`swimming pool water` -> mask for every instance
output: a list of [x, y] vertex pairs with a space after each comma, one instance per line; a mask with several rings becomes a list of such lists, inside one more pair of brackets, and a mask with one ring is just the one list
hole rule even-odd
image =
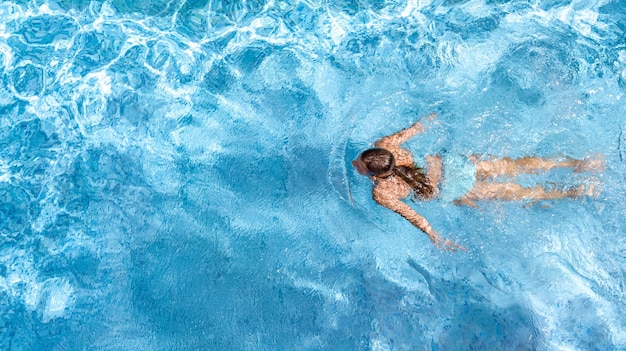
[[[626, 348], [626, 177], [626, 25], [625, 0], [556, 0], [222, 1], [204, 0], [134, 1], [32, 0], [0, 3], [0, 350], [620, 350]], [[371, 184], [350, 167], [350, 161], [377, 138], [395, 131], [436, 110], [438, 123], [407, 144], [416, 155], [446, 151], [459, 154], [604, 156], [608, 167], [598, 178], [603, 190], [598, 198], [546, 203], [483, 203], [476, 209], [443, 203], [409, 203], [446, 236], [466, 246], [467, 252], [440, 252], [412, 225], [370, 200]], [[573, 185], [589, 182], [588, 175], [563, 172], [525, 177], [522, 182], [552, 181]]]

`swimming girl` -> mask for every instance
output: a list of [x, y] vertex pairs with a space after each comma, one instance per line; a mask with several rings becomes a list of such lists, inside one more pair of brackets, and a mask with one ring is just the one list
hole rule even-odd
[[[538, 201], [566, 198], [578, 198], [582, 196], [596, 196], [594, 185], [574, 187], [566, 190], [554, 189], [547, 190], [540, 185], [530, 188], [511, 182], [488, 182], [499, 176], [511, 178], [524, 173], [536, 173], [558, 167], [570, 167], [576, 172], [591, 171], [600, 171], [605, 168], [602, 158], [578, 160], [565, 157], [557, 158], [524, 157], [519, 159], [505, 158], [484, 158], [475, 154], [469, 157], [432, 155], [425, 156], [426, 169], [415, 166], [413, 155], [400, 145], [426, 129], [421, 120], [411, 126], [396, 133], [386, 136], [375, 142], [375, 147], [362, 152], [352, 164], [361, 175], [367, 176], [374, 181], [373, 198], [377, 203], [399, 214], [415, 226], [428, 235], [434, 245], [453, 251], [464, 248], [448, 239], [444, 240], [430, 225], [427, 220], [402, 201], [412, 193], [416, 199], [426, 201], [438, 198], [455, 204], [476, 207], [475, 201], [486, 200], [496, 200], [517, 201], [527, 199]], [[421, 119], [427, 122], [432, 122], [437, 114], [432, 114]]]

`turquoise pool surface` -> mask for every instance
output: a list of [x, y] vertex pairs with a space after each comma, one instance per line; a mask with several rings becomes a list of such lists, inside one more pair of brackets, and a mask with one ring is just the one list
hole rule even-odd
[[[594, 0], [289, 0], [227, 1], [207, 0], [133, 1], [33, 0], [0, 2], [0, 350], [446, 350], [625, 350], [626, 338], [626, 1]], [[565, 187], [595, 183], [603, 189], [597, 197], [538, 202], [482, 202], [476, 209], [443, 202], [407, 202], [445, 236], [466, 247], [466, 252], [444, 252], [432, 246], [427, 236], [371, 199], [371, 182], [353, 169], [349, 162], [379, 138], [403, 128], [435, 111], [438, 121], [406, 145], [417, 156], [446, 152], [460, 155], [605, 157], [606, 169], [599, 174], [572, 173], [564, 169], [519, 178], [524, 186], [558, 183]]]

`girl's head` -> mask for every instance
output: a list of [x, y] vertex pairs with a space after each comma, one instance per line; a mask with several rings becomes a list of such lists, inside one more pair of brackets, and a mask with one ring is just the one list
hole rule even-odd
[[353, 165], [361, 175], [384, 177], [391, 175], [395, 166], [395, 160], [393, 155], [390, 151], [380, 148], [373, 148], [365, 151], [360, 154], [357, 159], [352, 162]]
[[372, 148], [361, 153], [352, 163], [359, 173], [366, 176], [375, 176], [379, 178], [385, 178], [392, 175], [397, 175], [409, 185], [413, 190], [415, 196], [423, 200], [428, 200], [436, 197], [436, 188], [433, 186], [422, 168], [415, 167], [414, 165], [396, 167], [393, 154], [387, 150], [379, 148]]

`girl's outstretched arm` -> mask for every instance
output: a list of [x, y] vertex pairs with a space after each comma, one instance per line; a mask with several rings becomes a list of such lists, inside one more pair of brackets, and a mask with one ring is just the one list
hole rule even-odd
[[380, 188], [374, 187], [373, 194], [374, 200], [379, 204], [397, 213], [406, 219], [416, 227], [429, 236], [432, 243], [439, 248], [451, 251], [455, 251], [459, 249], [465, 250], [465, 248], [449, 240], [442, 239], [439, 233], [434, 230], [425, 218], [417, 213], [408, 205], [396, 198], [380, 190]]
[[404, 143], [416, 135], [422, 132], [426, 129], [423, 122], [430, 122], [434, 120], [437, 114], [438, 113], [433, 113], [429, 115], [421, 118], [420, 120], [409, 127], [402, 130], [393, 134], [386, 136], [378, 140], [375, 144], [375, 146], [389, 150], [398, 148]]

